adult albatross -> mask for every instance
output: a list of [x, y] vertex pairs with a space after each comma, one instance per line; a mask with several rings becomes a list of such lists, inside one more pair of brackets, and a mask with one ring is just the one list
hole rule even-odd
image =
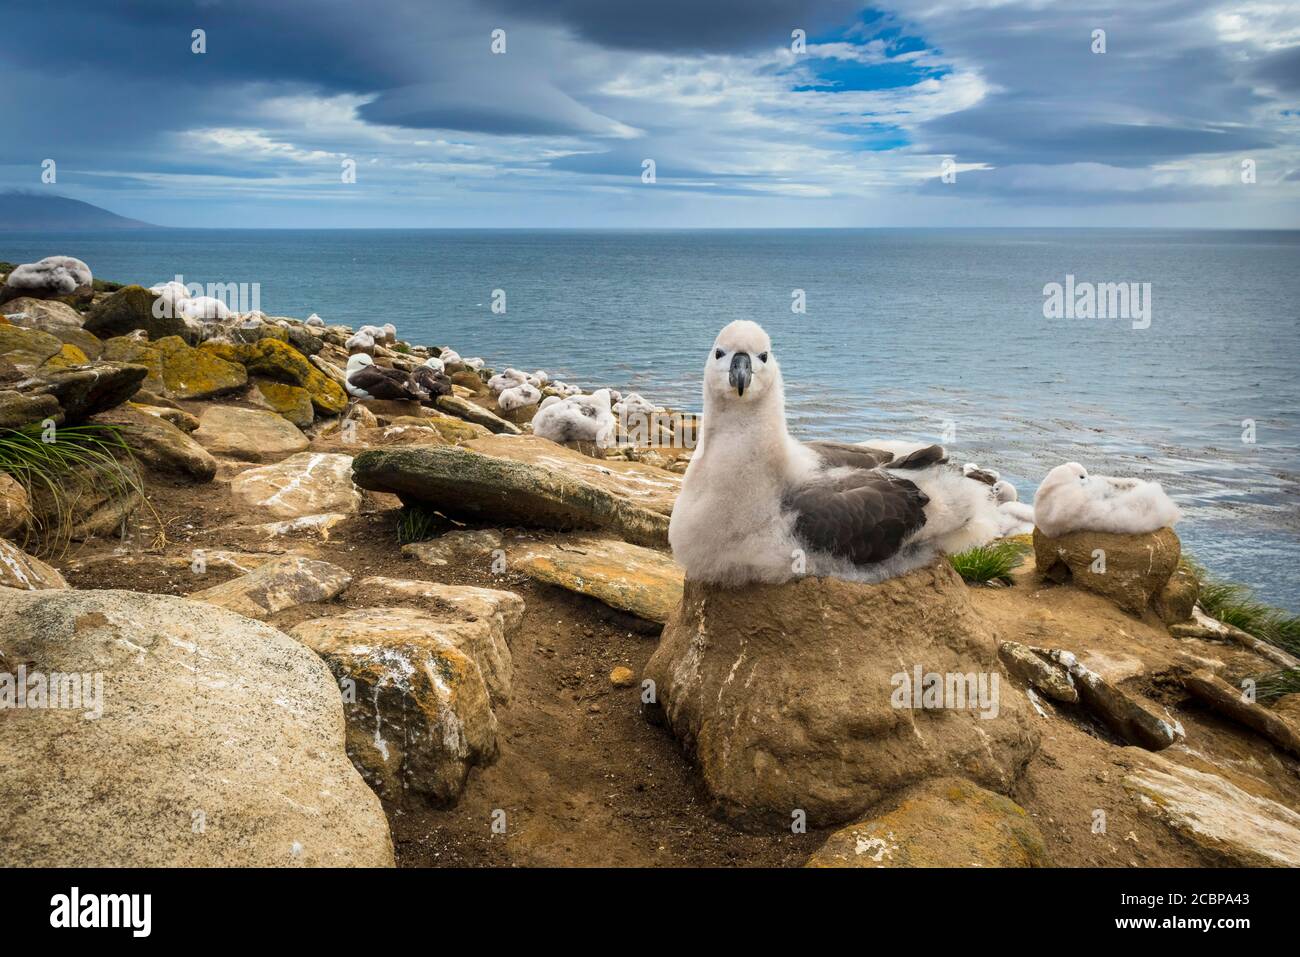
[[785, 421], [783, 379], [768, 336], [756, 322], [735, 321], [719, 332], [704, 369], [702, 430], [671, 519], [669, 538], [675, 557], [690, 579], [736, 585], [754, 581], [779, 582], [803, 575], [821, 575], [877, 582], [927, 563], [939, 554], [982, 544], [998, 536], [999, 517], [990, 486], [964, 478], [939, 445], [801, 443], [789, 435]]

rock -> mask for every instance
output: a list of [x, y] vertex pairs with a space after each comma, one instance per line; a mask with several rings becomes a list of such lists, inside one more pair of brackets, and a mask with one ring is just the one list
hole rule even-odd
[[1069, 671], [1081, 703], [1124, 741], [1154, 751], [1162, 750], [1182, 738], [1181, 731], [1147, 709], [1116, 686], [1079, 662], [1071, 652], [1055, 650], [1050, 653], [1054, 660]]
[[443, 440], [449, 444], [462, 444], [492, 435], [485, 427], [451, 416], [426, 411], [421, 417], [398, 416], [390, 418], [388, 422], [389, 426], [416, 426], [433, 431]]
[[638, 544], [666, 544], [668, 516], [645, 508], [598, 485], [542, 465], [530, 465], [480, 454], [461, 447], [416, 445], [366, 451], [354, 459], [354, 479], [362, 488], [398, 494], [406, 504], [423, 503], [447, 514], [502, 525], [518, 524], [562, 529], [579, 528], [604, 528]]
[[161, 302], [156, 311], [162, 315], [155, 315], [155, 304], [160, 298], [149, 290], [137, 285], [129, 285], [111, 294], [90, 308], [84, 322], [84, 329], [102, 339], [123, 336], [138, 330], [144, 332], [151, 341], [177, 335], [189, 342], [197, 341], [196, 326], [180, 314], [167, 315], [168, 311]]
[[253, 379], [254, 387], [254, 401], [275, 412], [296, 426], [303, 427], [309, 426], [314, 422], [315, 414], [310, 394], [307, 390], [297, 386], [289, 385], [255, 375]]
[[435, 401], [436, 407], [446, 413], [485, 427], [491, 432], [497, 434], [518, 435], [523, 433], [518, 426], [501, 418], [488, 410], [456, 395], [439, 396]]
[[200, 428], [193, 433], [193, 438], [215, 455], [222, 455], [245, 461], [260, 462], [273, 461], [308, 448], [309, 442], [302, 432], [277, 414], [269, 411], [246, 409], [229, 406], [213, 406], [205, 409], [200, 418]]
[[472, 451], [529, 465], [536, 465], [559, 471], [627, 499], [648, 510], [670, 516], [683, 481], [679, 478], [658, 468], [634, 462], [597, 461], [580, 451], [534, 436], [513, 437], [500, 435], [486, 437], [465, 444]]
[[1234, 626], [1211, 618], [1197, 606], [1192, 609], [1192, 622], [1185, 624], [1171, 625], [1169, 630], [1174, 637], [1193, 638], [1210, 641], [1233, 642], [1284, 669], [1300, 668], [1300, 661], [1282, 649], [1258, 638]]
[[1241, 689], [1234, 687], [1208, 670], [1199, 669], [1183, 677], [1183, 686], [1194, 698], [1233, 720], [1259, 733], [1280, 748], [1300, 758], [1300, 733], [1294, 728], [1271, 711], [1252, 700], [1245, 699]]
[[231, 344], [208, 341], [200, 347], [228, 361], [242, 364], [249, 373], [305, 389], [310, 395], [315, 409], [323, 415], [339, 415], [348, 405], [347, 394], [339, 384], [316, 368], [307, 357], [286, 342], [269, 338], [263, 338], [254, 343]]
[[23, 297], [38, 299], [52, 299], [62, 297], [89, 297], [93, 290], [93, 276], [88, 266], [81, 260], [67, 256], [49, 256], [35, 263], [18, 265], [8, 274], [0, 291], [0, 303]]
[[620, 688], [625, 688], [632, 687], [635, 683], [635, 676], [632, 670], [624, 666], [617, 666], [610, 671], [609, 676], [610, 683], [613, 687]]
[[530, 546], [509, 554], [509, 567], [536, 580], [596, 599], [612, 607], [660, 624], [666, 623], [682, 600], [683, 572], [666, 553], [616, 540], [607, 540], [582, 537], [556, 543]]
[[454, 385], [458, 385], [469, 390], [476, 395], [489, 395], [489, 389], [477, 373], [465, 369], [451, 374], [450, 379]]
[[52, 395], [28, 395], [12, 390], [0, 390], [0, 429], [18, 429], [50, 419], [60, 423], [64, 417], [56, 397]]
[[45, 395], [53, 397], [61, 408], [66, 422], [79, 422], [96, 414], [119, 406], [134, 395], [147, 373], [143, 367], [115, 362], [99, 361], [92, 365], [66, 369], [41, 369], [30, 378], [17, 384], [18, 388], [29, 397]]
[[[788, 824], [792, 810], [803, 808], [811, 825], [845, 824], [895, 790], [956, 771], [984, 785], [1006, 791], [1038, 745], [1024, 696], [1000, 674], [993, 634], [974, 609], [962, 581], [947, 561], [942, 561], [876, 585], [810, 577], [785, 584], [722, 588], [687, 580], [681, 606], [669, 622], [643, 676], [652, 680], [664, 718], [701, 770], [705, 784], [721, 811], [734, 821]], [[930, 673], [951, 686], [948, 704], [923, 693]], [[973, 691], [969, 701], [954, 696], [958, 689]], [[921, 687], [912, 688], [920, 671]]]
[[167, 390], [163, 377], [163, 356], [154, 344], [134, 338], [122, 336], [104, 340], [101, 359], [146, 367], [147, 373], [141, 385], [140, 393], [153, 394], [158, 398], [149, 401], [157, 401], [166, 397]]
[[453, 622], [462, 627], [444, 634], [475, 660], [481, 670], [494, 702], [507, 702], [511, 692], [513, 669], [509, 641], [519, 628], [524, 614], [524, 601], [519, 595], [503, 590], [374, 576], [364, 579], [348, 596], [358, 595], [358, 600], [390, 602], [394, 599], [421, 599], [427, 610], [441, 621]]
[[1171, 827], [1183, 840], [1207, 853], [1215, 864], [1231, 866], [1300, 866], [1300, 814], [1275, 801], [1249, 793], [1220, 776], [1183, 766], [1161, 755], [1144, 754], [1139, 767], [1123, 779], [1124, 787], [1137, 798], [1139, 806]]
[[59, 352], [44, 363], [41, 370], [58, 369], [69, 369], [79, 366], [88, 365], [90, 360], [85, 353], [75, 346], [64, 343]]
[[127, 404], [135, 410], [164, 420], [187, 434], [195, 431], [199, 426], [199, 421], [197, 417], [180, 409], [164, 406], [158, 406], [132, 401]]
[[1079, 695], [1069, 671], [1057, 662], [1039, 654], [1028, 646], [1013, 641], [1004, 641], [999, 646], [999, 656], [1010, 672], [1054, 700], [1072, 704], [1079, 700]]
[[116, 426], [122, 439], [139, 461], [153, 469], [187, 476], [201, 482], [209, 482], [215, 477], [218, 463], [211, 454], [183, 431], [162, 418], [142, 412], [135, 408], [120, 407], [95, 417], [95, 422]]
[[26, 530], [30, 526], [31, 516], [31, 501], [26, 489], [21, 483], [5, 472], [0, 472], [0, 539], [12, 538]]
[[362, 502], [362, 494], [352, 481], [352, 457], [340, 454], [301, 452], [275, 464], [247, 470], [235, 476], [231, 482], [231, 494], [237, 502], [261, 514], [280, 519], [294, 518], [323, 512], [351, 514], [358, 510]]
[[372, 413], [379, 424], [388, 424], [395, 418], [412, 419], [418, 419], [423, 424], [425, 408], [420, 402], [412, 399], [371, 399], [357, 399], [358, 406], [366, 409]]
[[807, 863], [807, 867], [1050, 867], [1042, 834], [1024, 809], [1009, 799], [959, 778], [938, 778], [911, 789], [894, 810], [834, 832]]
[[341, 592], [351, 581], [351, 576], [339, 566], [294, 555], [287, 555], [230, 581], [189, 594], [191, 599], [220, 606], [250, 618], [264, 619], [277, 612], [299, 605], [329, 600]]
[[34, 524], [45, 530], [57, 529], [57, 537], [75, 541], [118, 535], [124, 531], [132, 515], [144, 504], [143, 485], [138, 467], [134, 463], [118, 459], [119, 468], [110, 472], [99, 466], [86, 466], [70, 469], [60, 482], [61, 490], [56, 498], [45, 485], [35, 485], [30, 489]]
[[206, 350], [193, 348], [178, 336], [167, 336], [152, 344], [161, 355], [163, 383], [167, 393], [177, 399], [208, 399], [241, 390], [249, 379], [243, 365], [225, 361]]
[[1193, 612], [1199, 598], [1199, 583], [1194, 575], [1181, 568], [1176, 568], [1167, 582], [1152, 598], [1152, 606], [1161, 620], [1168, 624], [1185, 622], [1192, 618]]
[[231, 530], [250, 533], [266, 539], [272, 539], [294, 535], [309, 535], [327, 542], [330, 537], [330, 531], [349, 516], [339, 513], [322, 513], [278, 522], [259, 524], [248, 526], [228, 526], [226, 530]]
[[437, 567], [450, 565], [461, 567], [480, 565], [488, 569], [497, 557], [504, 557], [504, 540], [500, 532], [494, 529], [451, 531], [433, 539], [403, 545], [401, 550], [404, 555], [415, 558], [425, 564]]
[[103, 347], [99, 339], [84, 329], [82, 315], [66, 303], [56, 300], [40, 300], [24, 297], [6, 303], [2, 310], [13, 325], [36, 330], [55, 336], [66, 345], [74, 345], [90, 359], [99, 358]]
[[36, 370], [61, 351], [63, 344], [59, 338], [46, 332], [10, 324], [0, 325], [0, 354], [22, 370], [29, 372]]
[[151, 867], [392, 866], [393, 853], [383, 808], [346, 759], [338, 687], [317, 657], [279, 631], [215, 607], [178, 598], [109, 590], [47, 593], [0, 592], [0, 655], [9, 662], [25, 662], [28, 673], [94, 674], [103, 714], [88, 721], [85, 707], [6, 710], [0, 744], [0, 833], [5, 835], [5, 864], [26, 867]]
[[63, 589], [68, 587], [67, 582], [57, 570], [35, 557], [26, 553], [11, 543], [0, 537], [0, 588], [27, 590]]
[[344, 691], [348, 753], [358, 770], [383, 798], [400, 802], [412, 794], [434, 804], [451, 804], [458, 798], [472, 766], [490, 764], [497, 756], [497, 726], [483, 672], [470, 654], [455, 643], [463, 631], [426, 613], [406, 608], [365, 608], [336, 617], [311, 620], [297, 625], [290, 634], [321, 655]]
[[[1068, 582], [1103, 596], [1131, 614], [1140, 616], [1152, 599], [1161, 592], [1177, 567], [1180, 556], [1180, 542], [1172, 529], [1164, 528], [1155, 532], [1133, 535], [1092, 532], [1073, 532], [1052, 538], [1035, 529], [1033, 535], [1036, 565], [1041, 574], [1058, 583]], [[1105, 554], [1103, 564], [1098, 552]]]

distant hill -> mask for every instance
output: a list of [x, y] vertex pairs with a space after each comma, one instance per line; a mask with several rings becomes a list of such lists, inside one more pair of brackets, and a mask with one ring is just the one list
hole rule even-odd
[[157, 228], [144, 222], [124, 217], [88, 203], [57, 195], [15, 191], [0, 194], [0, 231], [47, 231], [51, 232], [93, 230]]

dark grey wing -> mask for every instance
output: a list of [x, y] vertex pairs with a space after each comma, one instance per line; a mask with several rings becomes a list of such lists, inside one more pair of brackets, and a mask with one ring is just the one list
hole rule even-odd
[[863, 471], [833, 482], [811, 484], [792, 489], [785, 497], [783, 505], [796, 513], [795, 532], [807, 550], [827, 552], [860, 565], [883, 561], [898, 552], [904, 540], [925, 524], [924, 507], [930, 500], [913, 482], [878, 471]]
[[985, 470], [976, 468], [966, 473], [966, 477], [991, 486], [997, 483], [998, 477]]
[[946, 450], [942, 445], [934, 444], [916, 450], [904, 456], [895, 459], [886, 466], [893, 469], [917, 469], [948, 462]]
[[415, 384], [430, 396], [434, 397], [451, 394], [452, 390], [450, 380], [446, 375], [426, 366], [421, 366], [412, 373], [412, 378]]
[[890, 462], [893, 457], [892, 453], [877, 449], [840, 442], [826, 441], [812, 441], [804, 444], [818, 453], [827, 467], [849, 467], [865, 469], [873, 469]]
[[396, 381], [377, 366], [369, 365], [357, 370], [348, 379], [350, 384], [368, 393], [376, 399], [407, 399], [414, 398], [414, 394], [401, 382]]

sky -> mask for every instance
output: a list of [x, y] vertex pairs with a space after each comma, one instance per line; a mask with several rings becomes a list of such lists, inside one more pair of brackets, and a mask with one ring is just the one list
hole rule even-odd
[[[213, 227], [618, 227], [1122, 226], [1300, 228], [1300, 1], [1152, 0], [1099, 3], [1034, 0], [899, 0], [869, 5], [843, 0], [439, 0], [62, 0], [9, 6], [4, 17], [5, 136], [0, 139], [0, 189], [49, 190], [159, 225]], [[54, 183], [41, 181], [53, 159]]]

